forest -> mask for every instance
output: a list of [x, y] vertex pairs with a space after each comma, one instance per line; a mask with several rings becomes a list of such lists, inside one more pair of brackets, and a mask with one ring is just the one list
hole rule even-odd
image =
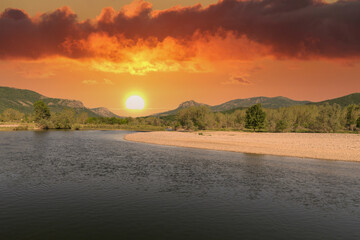
[[89, 117], [86, 112], [76, 113], [73, 109], [69, 108], [57, 113], [51, 112], [46, 104], [41, 101], [39, 101], [34, 104], [34, 110], [32, 114], [25, 114], [13, 109], [6, 109], [0, 116], [0, 121], [4, 123], [21, 123], [21, 129], [27, 129], [33, 127], [41, 129], [72, 129], [76, 130], [85, 129], [116, 129], [139, 130], [168, 130], [187, 131], [208, 130], [239, 131], [285, 132], [321, 132], [325, 133], [346, 132], [354, 132], [358, 133], [360, 129], [360, 104], [357, 105], [353, 104], [343, 107], [337, 104], [323, 104], [319, 105], [313, 104], [287, 107], [274, 109], [264, 108], [259, 104], [254, 105], [248, 108], [238, 109], [222, 112], [212, 112], [208, 106], [193, 106], [186, 108], [180, 109], [176, 114], [167, 116], [153, 116], [133, 118], [99, 117]]

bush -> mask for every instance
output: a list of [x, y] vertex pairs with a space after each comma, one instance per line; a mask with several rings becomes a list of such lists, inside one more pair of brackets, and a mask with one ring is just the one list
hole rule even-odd
[[180, 110], [177, 114], [177, 118], [182, 126], [189, 130], [197, 130], [195, 129], [203, 130], [207, 129], [210, 126], [214, 124], [214, 114], [213, 114], [208, 106], [190, 106], [192, 107], [185, 108]]
[[71, 128], [73, 130], [80, 130], [81, 127], [80, 124], [73, 124]]
[[288, 127], [288, 125], [286, 121], [284, 120], [279, 120], [276, 124], [275, 131], [278, 132], [284, 132]]
[[18, 126], [13, 128], [13, 130], [17, 131], [24, 130], [28, 130], [28, 125], [20, 125]]
[[54, 124], [49, 120], [43, 119], [38, 122], [37, 123], [38, 128], [41, 129], [45, 130], [48, 129], [54, 128]]
[[16, 110], [9, 108], [10, 109], [6, 109], [1, 115], [1, 120], [6, 122], [11, 121], [19, 121], [23, 120], [24, 116], [25, 116], [24, 113], [22, 113]]

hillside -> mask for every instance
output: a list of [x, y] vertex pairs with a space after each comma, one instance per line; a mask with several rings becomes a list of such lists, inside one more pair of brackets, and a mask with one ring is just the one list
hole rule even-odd
[[193, 106], [198, 106], [205, 105], [207, 104], [199, 103], [193, 100], [189, 100], [189, 101], [184, 102], [179, 105], [176, 109], [161, 113], [157, 114], [154, 115], [157, 116], [162, 116], [173, 115], [175, 114], [180, 110], [184, 108], [190, 107]]
[[[236, 109], [246, 108], [255, 104], [261, 103], [263, 107], [268, 108], [276, 108], [292, 106], [297, 105], [302, 105], [310, 103], [309, 101], [297, 101], [284, 97], [272, 97], [274, 98], [266, 97], [252, 97], [254, 98], [238, 99], [232, 100], [219, 105], [212, 106], [206, 105], [211, 108], [212, 111], [219, 112], [231, 112]], [[198, 103], [192, 100], [191, 101], [187, 101], [180, 104], [176, 109], [161, 113], [155, 115], [158, 116], [164, 116], [176, 114], [180, 109], [185, 108], [190, 106], [205, 105], [207, 104]]]
[[255, 104], [260, 103], [261, 103], [264, 108], [274, 108], [287, 107], [297, 105], [303, 105], [311, 102], [307, 101], [298, 101], [294, 100], [284, 97], [278, 96], [280, 97], [257, 97], [242, 99], [237, 99], [226, 102], [222, 104], [211, 107], [212, 111], [227, 111], [236, 108], [240, 108], [249, 107]]
[[32, 113], [33, 109], [33, 103], [39, 100], [43, 100], [49, 107], [51, 111], [56, 112], [60, 112], [66, 108], [70, 108], [74, 109], [77, 113], [84, 112], [88, 113], [89, 117], [100, 117], [98, 116], [107, 117], [119, 117], [104, 107], [91, 109], [92, 108], [86, 108], [81, 101], [65, 99], [54, 98], [50, 98], [42, 95], [36, 92], [29, 90], [19, 89], [7, 87], [0, 87], [0, 113], [9, 108], [17, 110], [24, 113]]
[[354, 93], [352, 94], [337, 98], [314, 103], [318, 105], [327, 103], [331, 104], [335, 104], [335, 103], [340, 105], [341, 106], [346, 106], [352, 104], [360, 104], [360, 93]]
[[119, 117], [119, 116], [115, 114], [106, 108], [104, 107], [100, 107], [96, 108], [92, 108], [91, 111], [100, 116], [105, 117]]
[[[238, 109], [243, 109], [249, 107], [258, 103], [261, 103], [264, 108], [277, 108], [293, 106], [299, 105], [314, 104], [320, 105], [327, 103], [332, 104], [336, 103], [342, 106], [346, 106], [350, 104], [360, 104], [360, 93], [355, 93], [341, 97], [327, 100], [319, 102], [299, 101], [294, 100], [284, 97], [279, 96], [277, 97], [257, 97], [242, 99], [237, 99], [229, 101], [218, 105], [212, 106], [206, 105], [211, 108], [212, 111], [217, 112], [231, 113]], [[201, 105], [205, 105], [192, 100], [180, 104], [178, 108], [162, 113], [156, 114], [156, 116], [164, 116], [173, 115], [177, 113], [180, 109], [185, 108], [191, 106]]]

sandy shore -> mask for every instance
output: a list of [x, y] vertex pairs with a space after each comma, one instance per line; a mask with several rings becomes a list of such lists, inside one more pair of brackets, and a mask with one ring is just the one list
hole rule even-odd
[[340, 134], [306, 133], [255, 133], [233, 132], [203, 132], [201, 136], [198, 132], [140, 132], [126, 135], [125, 139], [131, 141], [165, 145], [187, 147], [238, 152], [287, 156], [324, 159], [333, 160], [356, 161], [360, 161], [360, 134]]

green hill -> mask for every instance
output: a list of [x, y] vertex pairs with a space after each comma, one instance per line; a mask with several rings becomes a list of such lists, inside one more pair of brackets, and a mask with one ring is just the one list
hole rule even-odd
[[165, 112], [160, 113], [153, 115], [156, 116], [162, 116], [175, 115], [179, 110], [189, 107], [193, 106], [197, 106], [206, 105], [206, 104], [195, 102], [197, 101], [191, 100], [189, 101], [187, 101], [180, 104], [176, 109]]
[[280, 97], [257, 97], [242, 99], [237, 99], [229, 101], [219, 105], [213, 106], [210, 108], [214, 111], [226, 111], [237, 108], [244, 108], [249, 107], [256, 104], [261, 103], [264, 108], [276, 108], [293, 106], [298, 105], [303, 105], [311, 102], [307, 101], [298, 101], [294, 100], [284, 97], [278, 96]]
[[205, 105], [210, 107], [212, 111], [217, 112], [225, 112], [230, 113], [238, 109], [243, 109], [258, 103], [261, 103], [263, 107], [268, 108], [276, 108], [292, 106], [297, 105], [302, 105], [310, 103], [309, 101], [297, 101], [284, 97], [272, 97], [274, 98], [266, 97], [252, 97], [254, 98], [238, 99], [232, 100], [219, 105], [211, 106], [204, 104], [196, 102], [192, 100], [181, 103], [176, 109], [161, 113], [155, 115], [158, 116], [165, 116], [172, 115], [176, 114], [179, 110], [187, 107], [194, 106]]
[[[257, 97], [242, 99], [237, 99], [229, 101], [218, 105], [212, 106], [206, 105], [211, 108], [212, 111], [216, 112], [231, 113], [239, 109], [243, 109], [249, 107], [258, 103], [261, 103], [264, 108], [277, 108], [294, 106], [298, 105], [315, 104], [319, 105], [327, 103], [332, 104], [336, 103], [342, 106], [346, 106], [352, 104], [360, 104], [360, 93], [355, 93], [341, 97], [327, 100], [319, 102], [299, 101], [294, 100], [284, 97], [279, 96], [277, 97]], [[178, 108], [166, 112], [155, 114], [155, 116], [167, 116], [176, 114], [179, 110], [191, 106], [205, 105], [207, 104], [198, 103], [192, 100], [180, 104]]]
[[314, 103], [315, 104], [319, 105], [327, 103], [332, 104], [338, 104], [343, 107], [352, 104], [360, 104], [360, 93], [354, 93], [352, 94], [337, 98]]
[[66, 108], [70, 108], [75, 109], [76, 113], [85, 112], [91, 117], [100, 117], [98, 116], [107, 117], [118, 117], [117, 115], [105, 108], [93, 108], [95, 109], [86, 108], [81, 101], [64, 99], [54, 98], [49, 98], [31, 90], [27, 90], [7, 87], [0, 87], [0, 113], [9, 108], [17, 110], [24, 113], [33, 113], [33, 103], [39, 100], [43, 100], [49, 107], [51, 111], [56, 112], [60, 112]]

